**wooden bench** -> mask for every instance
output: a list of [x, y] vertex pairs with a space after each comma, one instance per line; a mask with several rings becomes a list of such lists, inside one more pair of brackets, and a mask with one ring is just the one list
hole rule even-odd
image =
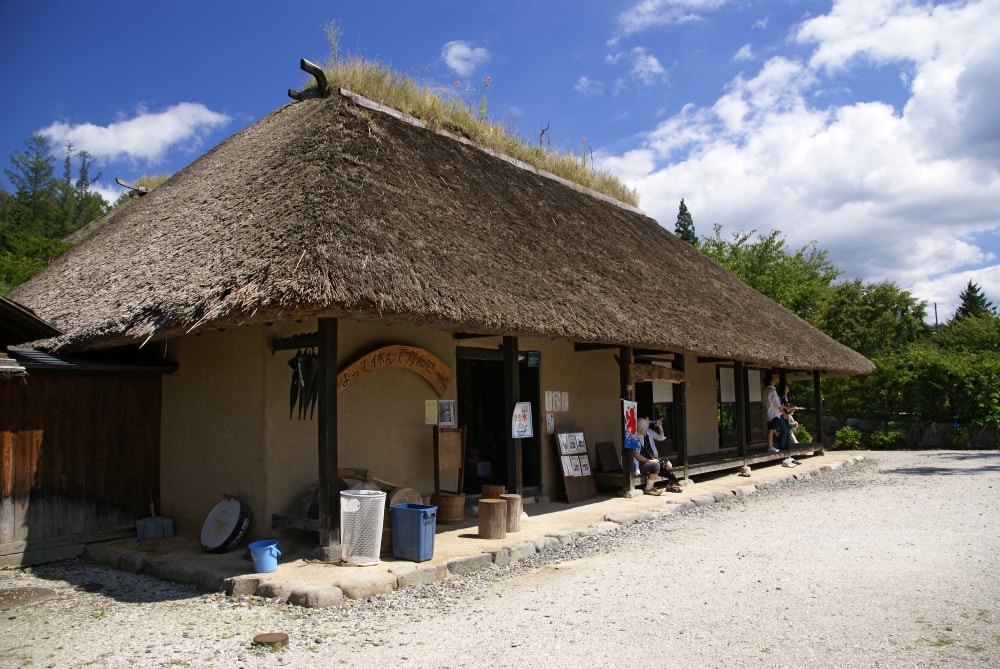
[[[596, 447], [600, 469], [594, 471], [595, 483], [599, 489], [615, 489], [619, 491], [622, 489], [623, 479], [622, 465], [619, 453], [615, 442], [596, 442]], [[628, 475], [629, 489], [632, 490], [644, 488], [646, 483], [646, 475], [641, 473], [634, 473], [634, 468]], [[662, 476], [657, 480], [656, 485], [668, 480]], [[676, 457], [676, 454], [660, 455], [664, 458]]]

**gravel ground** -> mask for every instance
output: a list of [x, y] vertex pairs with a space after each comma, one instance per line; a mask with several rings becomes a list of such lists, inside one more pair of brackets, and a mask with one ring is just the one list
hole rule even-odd
[[[27, 570], [0, 570], [0, 588], [32, 586], [55, 590], [54, 598], [1, 612], [0, 667], [303, 667], [364, 665], [415, 667], [618, 667], [627, 665], [709, 667], [997, 667], [1000, 657], [1000, 452], [876, 452], [861, 464], [690, 511], [634, 524], [504, 567], [326, 609], [305, 609], [264, 599], [201, 594], [191, 588], [76, 561], [63, 561]], [[252, 637], [262, 632], [287, 632], [290, 644], [280, 651], [252, 645]]]

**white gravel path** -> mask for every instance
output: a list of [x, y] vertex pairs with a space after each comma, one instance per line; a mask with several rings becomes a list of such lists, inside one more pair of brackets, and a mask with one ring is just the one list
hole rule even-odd
[[[55, 598], [0, 613], [0, 667], [391, 667], [777, 667], [998, 667], [1000, 656], [1000, 452], [874, 452], [862, 464], [684, 513], [628, 526], [504, 567], [328, 609], [306, 609], [261, 599], [198, 594], [192, 588], [75, 561], [0, 572], [0, 588], [29, 585], [53, 588]], [[255, 633], [285, 631], [292, 641], [278, 652], [251, 645]], [[79, 588], [86, 583], [101, 583], [97, 593]]]

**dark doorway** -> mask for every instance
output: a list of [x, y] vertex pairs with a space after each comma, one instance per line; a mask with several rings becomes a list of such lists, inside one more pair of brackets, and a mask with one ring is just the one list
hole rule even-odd
[[[466, 455], [465, 492], [469, 494], [479, 494], [483, 484], [504, 484], [508, 481], [506, 444], [511, 428], [511, 417], [505, 410], [503, 361], [500, 352], [489, 349], [459, 348], [457, 358], [458, 416], [459, 424], [466, 427]], [[524, 488], [541, 485], [541, 415], [539, 381], [539, 356], [519, 355], [519, 385], [520, 401], [531, 401], [534, 437], [521, 440], [522, 456], [522, 479]]]

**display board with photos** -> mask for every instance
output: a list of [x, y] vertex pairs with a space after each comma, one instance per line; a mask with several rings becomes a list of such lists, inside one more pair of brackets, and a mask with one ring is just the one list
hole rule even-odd
[[586, 439], [583, 430], [574, 428], [567, 430], [557, 430], [553, 436], [562, 470], [564, 484], [568, 502], [574, 502], [590, 498], [596, 495], [597, 491], [589, 458]]

